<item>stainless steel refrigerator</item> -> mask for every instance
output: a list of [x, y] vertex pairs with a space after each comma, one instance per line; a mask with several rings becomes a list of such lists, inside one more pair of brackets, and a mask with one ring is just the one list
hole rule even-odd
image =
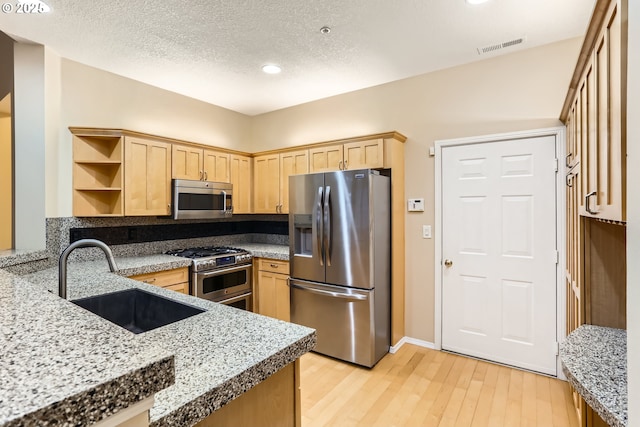
[[317, 329], [317, 352], [371, 368], [389, 351], [390, 341], [390, 179], [376, 171], [366, 169], [291, 176], [289, 181], [290, 201], [289, 210], [291, 321]]

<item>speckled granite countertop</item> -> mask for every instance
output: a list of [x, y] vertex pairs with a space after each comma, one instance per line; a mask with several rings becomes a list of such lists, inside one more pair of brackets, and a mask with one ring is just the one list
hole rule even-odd
[[174, 358], [171, 352], [155, 343], [138, 340], [128, 331], [96, 320], [96, 316], [44, 290], [39, 286], [0, 270], [0, 426], [88, 425], [146, 398], [174, 383]]
[[[152, 426], [191, 426], [248, 390], [313, 348], [316, 340], [315, 330], [232, 308], [219, 304], [166, 290], [122, 277], [132, 275], [165, 270], [189, 265], [189, 260], [165, 255], [116, 258], [118, 275], [107, 272], [106, 261], [89, 261], [68, 264], [68, 297], [73, 299], [136, 287], [202, 308], [208, 311], [187, 319], [138, 335], [130, 333], [47, 292], [57, 292], [57, 269], [53, 268], [10, 279], [15, 293], [21, 285], [31, 290], [32, 304], [38, 304], [41, 299], [49, 300], [55, 308], [55, 315], [60, 316], [69, 312], [82, 318], [83, 323], [91, 322], [95, 329], [123, 339], [123, 344], [112, 348], [89, 335], [79, 334], [77, 328], [65, 338], [67, 345], [75, 347], [78, 339], [91, 345], [93, 351], [107, 358], [111, 352], [118, 353], [123, 346], [158, 351], [157, 358], [168, 355], [175, 355], [175, 384], [155, 393], [155, 403], [150, 412]], [[278, 245], [242, 244], [257, 256], [288, 259], [288, 247]], [[38, 376], [31, 377], [30, 371], [23, 367], [15, 376], [27, 376], [32, 383], [29, 390], [45, 388]], [[108, 377], [112, 375], [110, 362], [104, 365], [94, 362], [93, 368]], [[59, 322], [53, 324], [49, 334], [55, 339], [58, 329], [64, 329]], [[0, 403], [9, 391], [0, 383]], [[33, 358], [27, 353], [20, 356], [21, 360], [33, 363]], [[0, 361], [0, 376], [4, 379], [5, 359]], [[19, 405], [14, 416], [18, 416], [25, 410]], [[0, 412], [0, 426], [4, 421], [2, 408]], [[84, 378], [83, 372], [76, 372], [75, 377]], [[51, 349], [42, 351], [57, 352], [53, 344]], [[122, 369], [130, 364], [121, 362]], [[14, 401], [8, 395], [7, 402]]]
[[563, 370], [571, 384], [591, 407], [596, 411], [605, 422], [614, 427], [623, 427], [627, 425], [627, 359], [626, 330], [587, 325], [583, 325], [570, 334], [560, 348], [560, 356], [563, 366]]
[[266, 244], [252, 243], [244, 243], [242, 244], [238, 244], [238, 246], [252, 253], [254, 257], [268, 258], [289, 261], [289, 246], [281, 245]]

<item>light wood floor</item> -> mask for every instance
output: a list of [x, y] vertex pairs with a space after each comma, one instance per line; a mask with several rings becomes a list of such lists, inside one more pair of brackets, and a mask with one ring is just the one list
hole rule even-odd
[[308, 353], [301, 358], [302, 427], [327, 426], [468, 426], [507, 427], [530, 426], [553, 427], [577, 427], [578, 423], [567, 383], [562, 381], [477, 360], [405, 344], [396, 354], [388, 354], [371, 370], [344, 363], [313, 353]]

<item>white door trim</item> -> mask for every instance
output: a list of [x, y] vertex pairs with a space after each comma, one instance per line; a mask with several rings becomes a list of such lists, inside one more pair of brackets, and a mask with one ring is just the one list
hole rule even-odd
[[[565, 127], [557, 127], [505, 133], [455, 139], [441, 140], [435, 141], [435, 256], [434, 264], [435, 302], [434, 324], [435, 328], [435, 349], [442, 350], [442, 149], [445, 147], [503, 141], [508, 140], [547, 136], [555, 136], [556, 142], [556, 157], [558, 161], [558, 172], [556, 176], [556, 200], [557, 208], [556, 219], [557, 239], [556, 243], [559, 253], [559, 260], [556, 273], [556, 290], [557, 322], [556, 338], [558, 342], [562, 342], [566, 336], [566, 293], [564, 279], [566, 253], [565, 242], [565, 214], [566, 196], [564, 179], [566, 174], [565, 159]], [[557, 373], [559, 378], [565, 379], [559, 357], [557, 357]]]

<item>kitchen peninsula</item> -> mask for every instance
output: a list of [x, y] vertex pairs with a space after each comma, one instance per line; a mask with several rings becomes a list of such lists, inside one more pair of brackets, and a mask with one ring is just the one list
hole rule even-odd
[[[139, 288], [207, 311], [172, 324], [137, 335], [131, 333], [57, 296], [57, 267], [18, 276], [0, 270], [0, 318], [2, 357], [0, 361], [0, 426], [81, 425], [91, 424], [117, 414], [129, 406], [154, 398], [149, 414], [150, 426], [192, 426], [222, 413], [219, 409], [228, 404], [227, 409], [260, 388], [269, 385], [274, 378], [286, 376], [287, 400], [275, 415], [287, 418], [287, 425], [299, 424], [298, 358], [314, 347], [316, 338], [314, 330], [170, 291], [120, 276], [172, 269], [186, 261], [163, 255], [116, 258], [120, 275], [109, 273], [104, 260], [69, 263], [68, 294], [70, 300], [133, 288]], [[273, 411], [273, 404], [243, 412]]]

